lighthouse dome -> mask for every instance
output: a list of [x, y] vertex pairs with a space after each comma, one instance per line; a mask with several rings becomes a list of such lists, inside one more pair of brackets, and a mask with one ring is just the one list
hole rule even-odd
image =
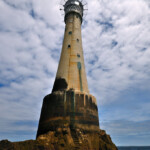
[[70, 13], [74, 12], [79, 14], [82, 19], [83, 15], [83, 4], [78, 0], [68, 0], [65, 4], [64, 6], [65, 14], [66, 15]]

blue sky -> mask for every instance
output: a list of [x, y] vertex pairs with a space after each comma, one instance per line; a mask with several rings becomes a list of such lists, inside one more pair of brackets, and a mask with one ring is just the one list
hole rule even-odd
[[[99, 111], [100, 128], [105, 130], [111, 135], [112, 139], [116, 145], [150, 145], [150, 55], [150, 0], [87, 0], [88, 6], [88, 13], [82, 25], [82, 32], [84, 53], [85, 63], [90, 93], [94, 95], [97, 99]], [[59, 0], [1, 0], [0, 3], [0, 140], [4, 139], [8, 139], [12, 141], [17, 141], [31, 139], [35, 139], [43, 98], [46, 95], [50, 93], [53, 86], [61, 50], [62, 43], [65, 25], [63, 21], [63, 17], [59, 11]]]

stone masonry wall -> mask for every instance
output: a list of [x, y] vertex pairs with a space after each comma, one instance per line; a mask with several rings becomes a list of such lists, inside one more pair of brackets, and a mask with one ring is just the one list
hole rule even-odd
[[55, 131], [57, 127], [61, 127], [65, 125], [69, 125], [72, 128], [78, 128], [86, 130], [94, 131], [95, 130], [99, 130], [99, 126], [98, 113], [97, 106], [95, 98], [91, 95], [88, 95], [82, 92], [76, 92], [72, 90], [67, 91], [55, 92], [46, 96], [43, 101], [43, 103], [39, 125], [37, 136], [44, 134], [50, 131]]

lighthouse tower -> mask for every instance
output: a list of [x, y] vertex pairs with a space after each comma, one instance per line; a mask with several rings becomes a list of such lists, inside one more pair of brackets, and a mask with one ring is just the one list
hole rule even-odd
[[67, 125], [71, 130], [78, 128], [87, 131], [98, 131], [99, 129], [98, 111], [95, 97], [90, 94], [89, 91], [88, 86], [85, 69], [83, 51], [82, 45], [81, 28], [81, 23], [82, 25], [84, 7], [81, 1], [77, 0], [68, 0], [64, 6], [65, 15], [64, 20], [66, 25], [65, 30], [63, 44], [58, 68], [55, 81], [53, 86], [52, 93], [44, 97], [37, 135], [37, 137], [50, 131], [54, 131], [58, 128]]

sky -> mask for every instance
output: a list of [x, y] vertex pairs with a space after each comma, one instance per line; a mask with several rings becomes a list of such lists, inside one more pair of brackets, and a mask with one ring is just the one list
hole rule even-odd
[[[150, 145], [150, 0], [85, 0], [88, 4], [88, 13], [84, 16], [84, 20], [82, 24], [82, 34], [84, 54], [87, 77], [90, 93], [96, 97], [98, 105], [99, 114], [100, 128], [105, 130], [109, 134], [116, 145]], [[0, 0], [0, 140], [7, 139], [11, 141], [20, 141], [30, 139], [35, 139], [39, 120], [43, 97], [51, 92], [56, 74], [61, 50], [65, 26], [63, 14], [59, 10], [60, 0]]]

